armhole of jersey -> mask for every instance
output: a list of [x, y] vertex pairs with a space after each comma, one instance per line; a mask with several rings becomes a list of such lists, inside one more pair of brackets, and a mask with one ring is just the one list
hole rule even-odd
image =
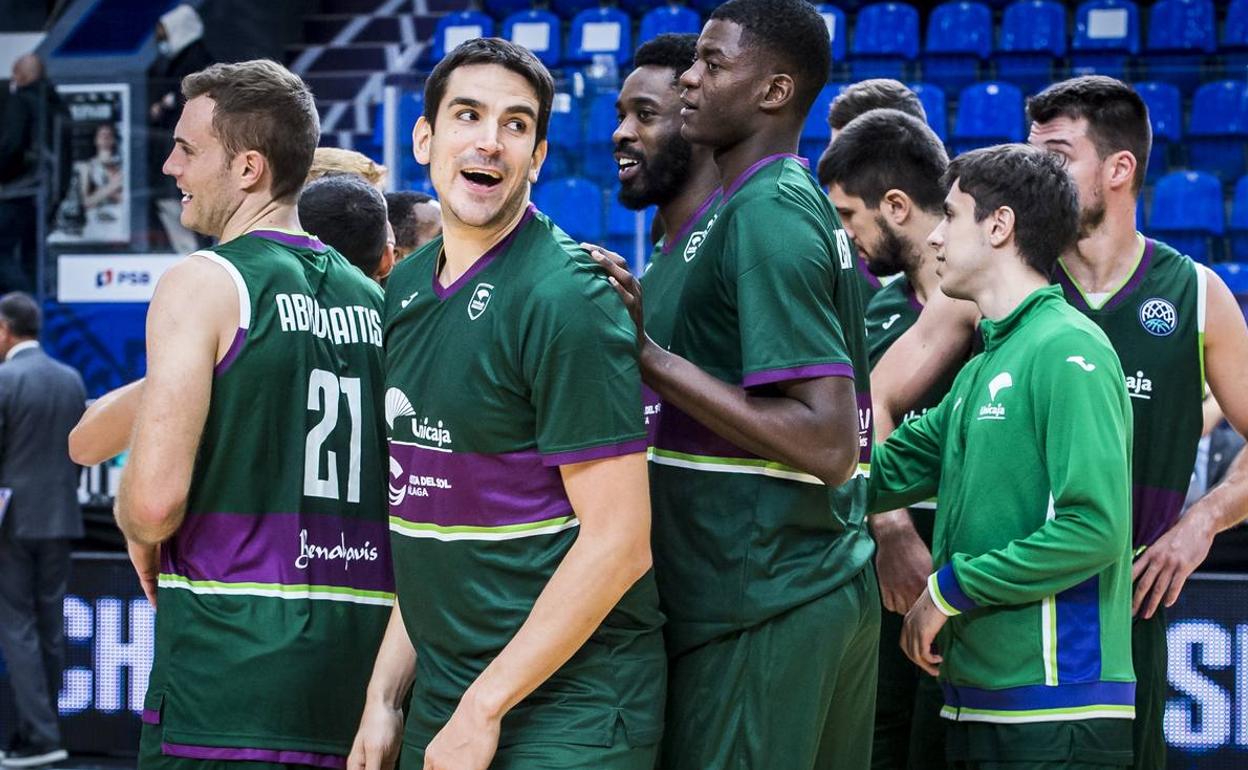
[[200, 250], [191, 255], [205, 258], [221, 266], [230, 277], [235, 286], [238, 295], [239, 309], [238, 327], [229, 347], [224, 355], [216, 364], [213, 371], [214, 377], [219, 377], [225, 373], [237, 358], [246, 340], [251, 320], [251, 301], [245, 281], [235, 266], [228, 260], [209, 250]]
[[1202, 395], [1206, 392], [1207, 386], [1205, 372], [1205, 340], [1207, 297], [1207, 288], [1209, 268], [1193, 261], [1196, 273], [1196, 296], [1198, 354]]

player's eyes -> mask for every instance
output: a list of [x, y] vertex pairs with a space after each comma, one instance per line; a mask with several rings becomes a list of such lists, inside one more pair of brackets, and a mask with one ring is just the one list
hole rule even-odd
[[468, 121], [477, 119], [477, 115], [475, 111], [470, 109], [465, 109], [456, 113], [456, 118], [460, 120]]

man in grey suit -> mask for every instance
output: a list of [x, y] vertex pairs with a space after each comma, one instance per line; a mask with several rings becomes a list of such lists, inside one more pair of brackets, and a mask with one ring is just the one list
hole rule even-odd
[[62, 604], [70, 569], [71, 539], [83, 536], [83, 524], [77, 497], [79, 469], [68, 456], [67, 436], [84, 411], [85, 388], [78, 372], [50, 358], [39, 348], [40, 309], [31, 296], [15, 292], [0, 297], [0, 426], [0, 489], [8, 490], [9, 500], [0, 524], [0, 652], [6, 662], [17, 705], [18, 725], [2, 761], [6, 769], [39, 767], [66, 758], [58, 723], [57, 700], [60, 688], [64, 641]]

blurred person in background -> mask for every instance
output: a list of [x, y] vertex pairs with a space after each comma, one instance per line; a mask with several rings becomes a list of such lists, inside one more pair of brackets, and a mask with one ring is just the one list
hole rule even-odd
[[442, 233], [442, 217], [440, 204], [428, 194], [414, 191], [398, 191], [385, 194], [389, 220], [394, 232], [396, 262], [436, 237]]
[[357, 176], [382, 192], [388, 175], [388, 169], [359, 152], [335, 147], [318, 147], [315, 151], [312, 165], [305, 181], [305, 185], [323, 177], [338, 174], [347, 174]]
[[40, 309], [32, 297], [22, 292], [0, 296], [0, 420], [0, 649], [8, 668], [17, 708], [17, 724], [4, 749], [3, 765], [16, 768], [42, 767], [66, 758], [56, 710], [62, 675], [64, 644], [62, 604], [70, 571], [71, 540], [84, 534], [77, 494], [79, 469], [68, 456], [67, 436], [83, 412], [86, 395], [82, 379], [75, 370], [50, 358], [39, 347]]
[[336, 250], [365, 274], [379, 283], [387, 277], [395, 263], [395, 244], [387, 217], [386, 201], [381, 193], [358, 177], [345, 174], [337, 174], [318, 179], [305, 187], [298, 203], [299, 220], [305, 229]]

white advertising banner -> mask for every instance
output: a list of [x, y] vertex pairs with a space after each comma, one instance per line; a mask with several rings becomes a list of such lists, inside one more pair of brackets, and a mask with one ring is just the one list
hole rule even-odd
[[58, 285], [57, 300], [64, 303], [113, 302], [149, 302], [156, 283], [165, 270], [183, 257], [175, 254], [77, 255], [61, 255], [58, 260]]

